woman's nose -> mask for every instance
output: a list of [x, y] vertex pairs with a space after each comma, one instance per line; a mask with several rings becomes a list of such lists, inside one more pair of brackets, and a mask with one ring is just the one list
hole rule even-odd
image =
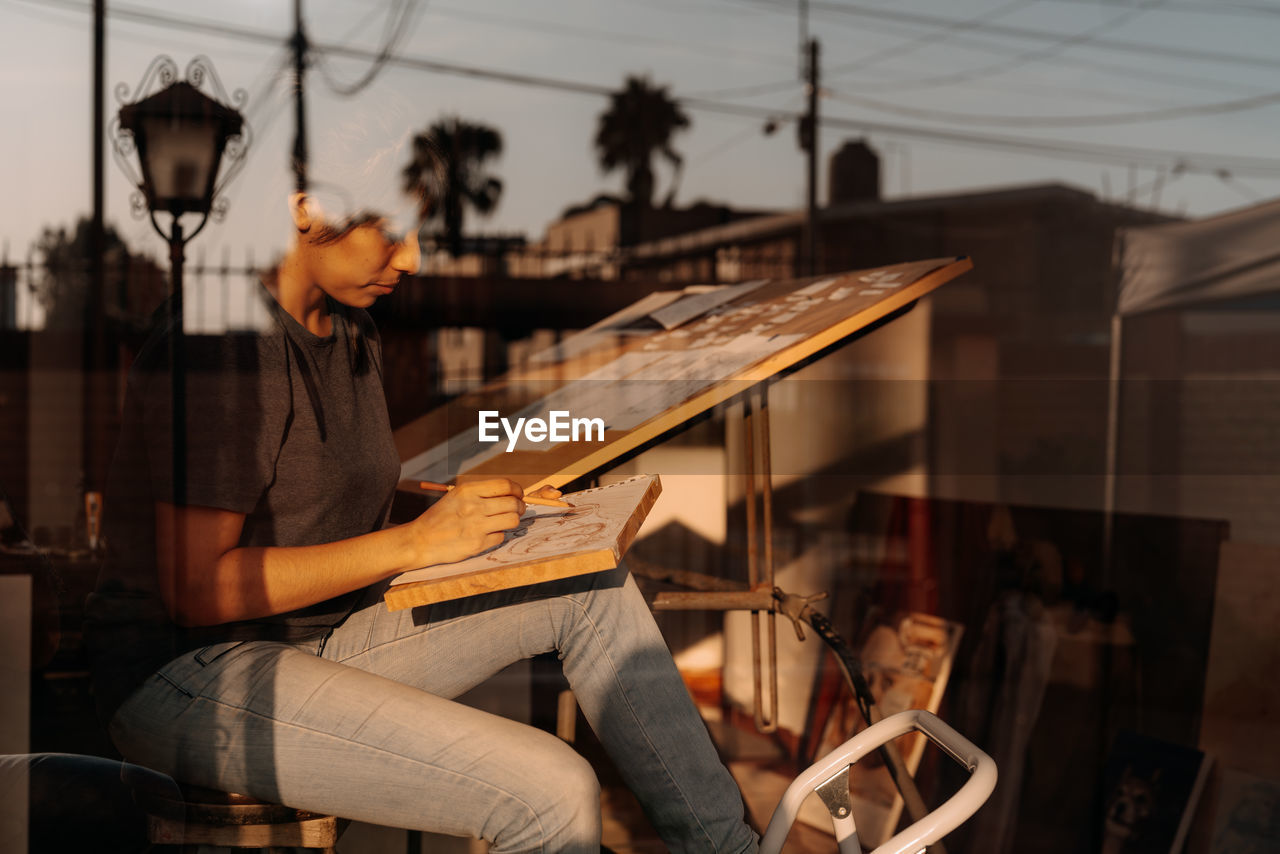
[[418, 236], [416, 231], [409, 231], [397, 245], [391, 260], [391, 266], [398, 271], [407, 275], [414, 275], [420, 270], [421, 258]]

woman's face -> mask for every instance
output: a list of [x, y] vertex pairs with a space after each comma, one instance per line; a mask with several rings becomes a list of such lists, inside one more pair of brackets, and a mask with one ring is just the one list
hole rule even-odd
[[311, 275], [314, 282], [329, 296], [343, 304], [361, 308], [369, 306], [379, 297], [390, 293], [398, 284], [402, 276], [415, 274], [419, 270], [420, 254], [416, 232], [410, 231], [401, 235], [386, 230], [384, 221], [374, 220], [354, 227], [332, 241], [311, 241], [312, 256]]

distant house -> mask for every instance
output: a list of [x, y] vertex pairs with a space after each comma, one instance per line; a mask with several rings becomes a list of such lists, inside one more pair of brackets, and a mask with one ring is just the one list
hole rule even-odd
[[513, 275], [543, 278], [582, 278], [615, 279], [620, 277], [620, 262], [627, 257], [632, 247], [682, 234], [693, 233], [731, 223], [757, 219], [766, 212], [731, 208], [725, 205], [699, 201], [687, 207], [658, 208], [633, 206], [612, 195], [602, 194], [585, 204], [568, 208], [559, 219], [548, 225], [544, 240], [529, 247], [526, 252], [512, 257], [509, 263]]
[[583, 204], [568, 207], [558, 219], [548, 225], [543, 240], [529, 243], [522, 235], [474, 236], [464, 241], [464, 252], [456, 258], [443, 251], [426, 253], [421, 273], [433, 276], [509, 276], [513, 278], [566, 278], [619, 279], [619, 262], [628, 248], [651, 241], [744, 220], [759, 218], [764, 212], [699, 201], [687, 207], [658, 208], [633, 206], [610, 194], [602, 194]]

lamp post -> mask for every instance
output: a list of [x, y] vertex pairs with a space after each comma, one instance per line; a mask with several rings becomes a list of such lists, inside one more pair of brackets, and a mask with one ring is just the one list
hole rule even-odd
[[[243, 106], [248, 94], [239, 89], [229, 100], [208, 59], [200, 55], [189, 62], [182, 80], [178, 79], [178, 67], [170, 57], [162, 56], [154, 60], [133, 92], [137, 100], [129, 101], [130, 91], [121, 83], [114, 93], [122, 105], [111, 129], [114, 158], [137, 189], [130, 199], [135, 216], [147, 215], [158, 234], [169, 243], [171, 271], [169, 309], [172, 392], [174, 501], [181, 504], [185, 499], [185, 459], [186, 445], [184, 305], [183, 273], [185, 245], [203, 229], [211, 217], [221, 221], [228, 205], [219, 193], [242, 166], [249, 142], [248, 128], [236, 107]], [[200, 217], [188, 234], [182, 220], [187, 214]], [[168, 215], [169, 229], [163, 228], [157, 214]], [[201, 90], [207, 83], [216, 98]], [[132, 164], [136, 152], [138, 169]]]

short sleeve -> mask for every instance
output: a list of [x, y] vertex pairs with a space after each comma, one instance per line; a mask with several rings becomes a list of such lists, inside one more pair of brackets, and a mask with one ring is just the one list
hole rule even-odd
[[174, 443], [172, 374], [167, 353], [157, 360], [159, 367], [147, 373], [142, 410], [149, 473], [155, 498], [181, 504], [213, 507], [247, 514], [253, 511], [274, 479], [275, 465], [292, 410], [292, 394], [282, 335], [267, 332], [216, 336], [185, 336], [186, 453], [179, 460], [185, 474], [185, 497], [175, 495]]

